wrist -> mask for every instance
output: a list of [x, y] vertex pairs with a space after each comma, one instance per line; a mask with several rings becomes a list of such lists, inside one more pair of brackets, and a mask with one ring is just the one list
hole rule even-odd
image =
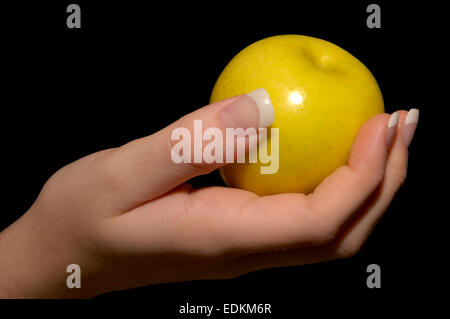
[[84, 289], [69, 288], [66, 282], [69, 275], [66, 271], [68, 265], [75, 263], [82, 258], [81, 254], [70, 246], [68, 238], [58, 235], [54, 230], [51, 224], [41, 222], [29, 211], [18, 220], [0, 233], [0, 298], [80, 298], [93, 296]]

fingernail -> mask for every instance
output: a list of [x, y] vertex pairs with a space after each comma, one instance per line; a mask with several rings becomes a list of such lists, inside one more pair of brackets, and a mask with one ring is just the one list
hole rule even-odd
[[395, 113], [392, 113], [389, 119], [388, 126], [386, 134], [386, 144], [388, 148], [391, 144], [393, 140], [397, 127], [399, 119], [399, 113], [397, 112], [393, 112]]
[[252, 99], [257, 104], [259, 112], [259, 127], [264, 128], [269, 126], [273, 123], [274, 119], [274, 110], [272, 102], [268, 93], [264, 88], [259, 88], [247, 94], [246, 95]]
[[225, 106], [220, 115], [223, 123], [226, 128], [241, 128], [245, 129], [250, 127], [259, 128], [264, 128], [270, 126], [274, 120], [274, 111], [272, 103], [268, 93], [264, 88], [259, 88], [247, 94], [243, 95], [232, 103]]
[[413, 107], [408, 113], [405, 120], [402, 131], [403, 139], [404, 142], [407, 147], [409, 146], [413, 138], [417, 125], [419, 118], [419, 110], [414, 108]]

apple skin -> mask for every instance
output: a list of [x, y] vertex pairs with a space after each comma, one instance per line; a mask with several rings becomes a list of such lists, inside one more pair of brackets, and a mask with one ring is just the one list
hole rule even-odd
[[260, 174], [260, 167], [269, 164], [253, 163], [239, 163], [226, 165], [220, 169], [221, 176], [229, 186], [252, 191], [260, 195], [295, 192], [300, 193], [310, 193], [327, 176], [340, 166], [347, 163], [350, 150], [358, 130], [364, 122], [376, 114], [384, 112], [383, 98], [377, 82], [369, 70], [357, 59], [341, 48], [327, 41], [312, 37], [297, 35], [280, 35], [263, 39], [250, 45], [235, 56], [224, 69], [214, 86], [210, 100], [211, 103], [234, 96], [247, 93], [262, 87], [268, 91], [274, 106], [275, 120], [270, 127], [279, 128], [279, 169], [277, 173], [269, 175]]

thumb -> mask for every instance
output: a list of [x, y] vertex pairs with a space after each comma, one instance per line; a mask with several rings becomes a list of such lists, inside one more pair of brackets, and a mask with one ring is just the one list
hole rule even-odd
[[[113, 198], [121, 208], [128, 210], [163, 194], [193, 177], [207, 173], [229, 162], [230, 153], [234, 159], [237, 136], [249, 135], [257, 132], [258, 128], [264, 128], [270, 126], [274, 120], [274, 112], [272, 103], [266, 90], [261, 88], [247, 94], [234, 97], [205, 106], [187, 115], [153, 135], [132, 141], [113, 151], [105, 160], [109, 176], [113, 176], [120, 186]], [[218, 146], [222, 146], [222, 155], [217, 148], [211, 149], [213, 144]], [[249, 138], [245, 137], [247, 150], [249, 146]], [[214, 155], [204, 159], [204, 153]], [[234, 145], [231, 150], [228, 145]], [[222, 137], [222, 141], [215, 140]]]

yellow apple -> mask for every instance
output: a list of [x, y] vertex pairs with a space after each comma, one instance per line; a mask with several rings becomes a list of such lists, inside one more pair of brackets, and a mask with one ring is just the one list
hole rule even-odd
[[268, 164], [256, 163], [236, 163], [227, 165], [220, 169], [221, 176], [229, 186], [249, 190], [261, 195], [289, 192], [310, 193], [328, 175], [340, 166], [347, 163], [350, 150], [358, 130], [365, 121], [376, 114], [384, 112], [383, 98], [377, 82], [371, 73], [359, 60], [343, 49], [327, 41], [312, 37], [297, 35], [280, 35], [258, 41], [245, 48], [232, 59], [220, 75], [213, 89], [210, 101], [212, 103], [229, 97], [247, 93], [258, 88], [265, 88], [269, 94], [274, 106], [275, 120], [270, 127], [279, 128], [279, 170], [274, 174], [261, 174], [260, 167]]

